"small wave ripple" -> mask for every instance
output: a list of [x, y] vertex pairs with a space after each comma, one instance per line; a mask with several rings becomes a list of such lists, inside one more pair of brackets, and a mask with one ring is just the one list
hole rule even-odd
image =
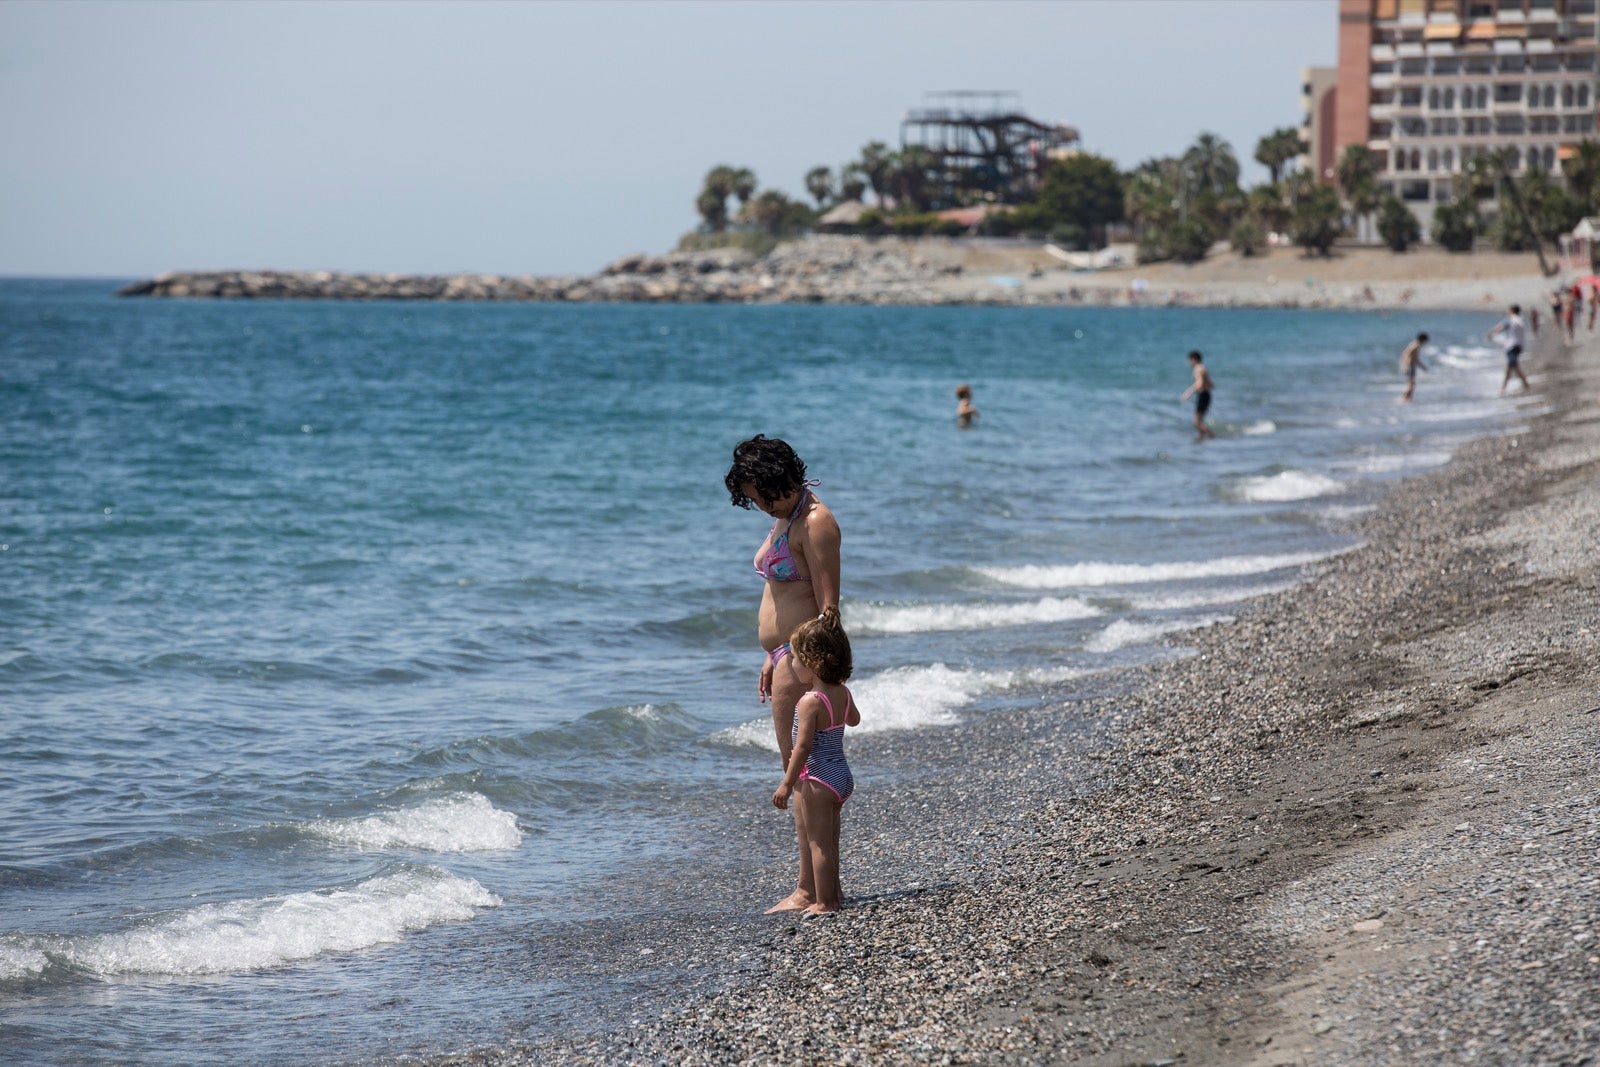
[[1157, 563], [1086, 562], [1066, 565], [1032, 565], [975, 568], [976, 572], [992, 580], [1011, 585], [1030, 588], [1067, 588], [1162, 582], [1215, 577], [1227, 577], [1263, 573], [1298, 566], [1328, 558], [1332, 553], [1290, 553], [1292, 554], [1221, 557], [1209, 560]]
[[342, 845], [374, 850], [407, 849], [446, 853], [460, 853], [516, 849], [524, 838], [513, 813], [495, 808], [488, 799], [478, 794], [467, 793], [435, 798], [414, 807], [376, 814], [362, 818], [319, 820], [306, 825], [306, 834]]
[[0, 935], [0, 982], [59, 978], [217, 974], [278, 967], [332, 953], [353, 952], [401, 940], [407, 932], [472, 918], [479, 910], [498, 906], [502, 901], [475, 881], [432, 867], [417, 867], [380, 875], [349, 886], [278, 896], [208, 904], [135, 924], [126, 930], [96, 935], [37, 935], [15, 932]]
[[1010, 604], [981, 603], [911, 604], [850, 604], [846, 606], [846, 621], [852, 630], [860, 633], [893, 634], [972, 630], [1085, 619], [1101, 614], [1099, 609], [1077, 598], [1045, 598], [1031, 602]]

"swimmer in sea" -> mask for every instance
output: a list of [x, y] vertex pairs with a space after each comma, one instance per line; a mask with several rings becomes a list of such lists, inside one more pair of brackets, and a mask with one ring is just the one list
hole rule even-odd
[[1200, 351], [1194, 350], [1187, 355], [1194, 374], [1193, 384], [1180, 396], [1180, 401], [1187, 401], [1190, 396], [1195, 396], [1194, 424], [1196, 429], [1195, 443], [1200, 443], [1216, 436], [1205, 420], [1205, 416], [1209, 409], [1212, 397], [1213, 381], [1203, 362], [1203, 357]]

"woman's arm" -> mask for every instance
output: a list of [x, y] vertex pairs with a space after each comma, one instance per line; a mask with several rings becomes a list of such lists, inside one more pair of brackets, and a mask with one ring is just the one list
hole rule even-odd
[[832, 608], [837, 609], [840, 601], [840, 581], [841, 535], [839, 527], [831, 512], [824, 509], [815, 509], [807, 518], [806, 526], [807, 538], [804, 548], [819, 612]]

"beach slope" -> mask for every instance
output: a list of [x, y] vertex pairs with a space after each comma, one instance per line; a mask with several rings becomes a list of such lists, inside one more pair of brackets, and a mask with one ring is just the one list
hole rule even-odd
[[[847, 912], [819, 920], [772, 919], [753, 929], [750, 958], [718, 992], [690, 997], [621, 1031], [469, 1055], [448, 1062], [1257, 1064], [1593, 1063], [1600, 1043], [1600, 811], [1592, 765], [1600, 738], [1600, 573], [1593, 541], [1600, 518], [1600, 348], [1561, 349], [1548, 333], [1532, 369], [1549, 409], [1513, 432], [1465, 446], [1447, 468], [1405, 482], [1359, 524], [1364, 546], [1324, 563], [1319, 575], [1189, 639], [1199, 654], [1128, 674], [1072, 702], [970, 722], [958, 729], [884, 740], [871, 798], [845, 826]], [[688, 951], [663, 923], [661, 959]], [[773, 868], [774, 891], [793, 873]]]

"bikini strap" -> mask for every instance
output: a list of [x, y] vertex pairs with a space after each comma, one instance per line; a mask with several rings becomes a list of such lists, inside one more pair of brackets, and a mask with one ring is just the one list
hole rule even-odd
[[[825, 694], [819, 690], [812, 690], [811, 694], [818, 696], [828, 710], [829, 718], [829, 725], [828, 729], [833, 729], [837, 726], [834, 721], [834, 711], [831, 702]], [[847, 690], [846, 719], [848, 716], [849, 699]]]

